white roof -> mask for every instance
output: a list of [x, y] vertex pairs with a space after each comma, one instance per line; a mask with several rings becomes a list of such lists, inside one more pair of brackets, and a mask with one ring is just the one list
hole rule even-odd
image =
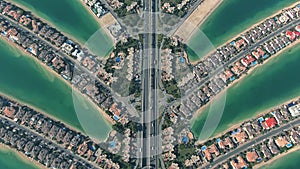
[[295, 105], [291, 107], [288, 108], [288, 109], [293, 117], [300, 115], [300, 104], [296, 104], [298, 105]]

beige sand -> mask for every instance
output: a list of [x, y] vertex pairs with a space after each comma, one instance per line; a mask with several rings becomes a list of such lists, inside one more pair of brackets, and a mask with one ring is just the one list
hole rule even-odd
[[[239, 79], [235, 80], [234, 82], [230, 84], [218, 94], [210, 101], [210, 103], [214, 100], [219, 98], [223, 94], [227, 91], [226, 90], [240, 82], [242, 80], [249, 74], [258, 68], [264, 65], [268, 62], [274, 59], [278, 56], [283, 52], [299, 44], [300, 43], [300, 39], [297, 40], [290, 45], [269, 58], [270, 59], [265, 60], [263, 64], [259, 64], [253, 68], [249, 70], [246, 74], [242, 74]], [[225, 131], [214, 136], [212, 137], [219, 137], [226, 133], [227, 132], [237, 128], [244, 122], [243, 120], [243, 122], [236, 124], [232, 124], [232, 126], [228, 129]], [[194, 114], [193, 119], [196, 118], [201, 115], [201, 114], [205, 109], [209, 107], [210, 104], [208, 103], [202, 107]], [[258, 117], [269, 112], [271, 110], [276, 108], [278, 106], [276, 106], [272, 108], [264, 111], [254, 116], [257, 117]], [[284, 104], [288, 103], [298, 98], [295, 98], [290, 100], [285, 103], [282, 104]], [[196, 142], [201, 144], [202, 143], [206, 141], [202, 141], [200, 142]], [[249, 119], [245, 120], [246, 121], [251, 119]], [[254, 118], [250, 118], [252, 119]]]
[[85, 4], [82, 0], [80, 0], [80, 1], [85, 8], [93, 17], [104, 31], [111, 39], [115, 45], [117, 43], [115, 38], [110, 32], [107, 27], [108, 27], [113, 24], [118, 22], [117, 21], [116, 18], [109, 12], [103, 16], [102, 15], [99, 19], [90, 8], [90, 7]]
[[190, 64], [197, 65], [200, 61], [204, 60], [216, 51], [216, 49], [217, 49], [231, 42], [239, 37], [240, 37], [241, 34], [243, 34], [259, 25], [265, 21], [266, 19], [274, 17], [279, 14], [282, 13], [283, 10], [287, 9], [292, 8], [299, 4], [299, 2], [297, 2], [287, 7], [285, 7], [281, 10], [276, 12], [268, 17], [263, 19], [257, 23], [253, 25], [247, 29], [240, 33], [239, 33], [235, 36], [223, 44], [219, 46], [213, 50], [203, 57], [202, 57], [197, 61], [190, 62], [192, 63]]
[[118, 22], [114, 16], [113, 16], [110, 12], [106, 14], [100, 18], [99, 23], [101, 27], [102, 27], [106, 34], [110, 36], [110, 37], [113, 41], [114, 44], [118, 43], [117, 42], [117, 40], [111, 33], [108, 29], [108, 27], [116, 23], [118, 23]]
[[6, 145], [2, 144], [0, 144], [0, 149], [4, 151], [9, 150], [15, 152], [21, 160], [28, 164], [33, 163], [33, 165], [41, 169], [47, 169], [47, 167], [46, 167], [40, 163], [36, 161], [31, 158], [28, 157], [24, 154], [14, 149], [13, 149]]
[[195, 31], [208, 17], [223, 1], [224, 0], [204, 0], [193, 12], [183, 23], [176, 31], [174, 35], [176, 35], [182, 38], [183, 42], [187, 42]]

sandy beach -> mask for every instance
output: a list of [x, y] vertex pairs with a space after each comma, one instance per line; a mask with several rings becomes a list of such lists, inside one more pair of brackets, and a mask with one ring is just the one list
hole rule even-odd
[[[4, 37], [0, 38], [2, 39], [7, 43], [12, 46], [19, 49], [24, 55], [29, 57], [38, 63], [43, 68], [47, 70], [47, 72], [57, 77], [71, 88], [73, 91], [74, 92], [80, 93], [80, 96], [84, 97], [87, 100], [100, 112], [103, 118], [111, 124], [115, 124], [115, 121], [106, 113], [92, 101], [91, 101], [89, 97], [83, 94], [76, 88], [71, 85], [70, 82], [66, 81], [63, 77], [59, 76], [56, 72], [42, 62], [32, 55], [27, 52], [22, 48], [16, 44], [6, 38], [2, 38]], [[50, 117], [59, 121], [60, 120], [48, 114], [36, 107], [34, 107], [14, 98], [10, 98], [10, 99], [15, 100], [20, 103], [23, 104], [27, 105], [40, 112], [41, 113], [45, 114], [45, 115]], [[73, 129], [75, 129], [75, 128], [70, 125], [72, 124], [67, 124], [64, 122], [66, 125], [67, 126]], [[9, 97], [2, 93], [0, 93], [1, 94], [2, 94], [9, 98]], [[80, 130], [78, 129], [76, 127], [76, 130]]]
[[102, 29], [106, 34], [106, 35], [110, 37], [114, 44], [118, 43], [117, 42], [116, 39], [110, 32], [107, 27], [117, 22], [117, 21], [111, 13], [109, 11], [108, 13], [104, 15], [99, 18], [95, 15], [91, 9], [81, 0], [79, 0], [80, 2], [84, 7], [97, 22]]
[[217, 49], [231, 42], [239, 37], [240, 37], [240, 35], [245, 33], [255, 27], [259, 25], [265, 21], [267, 19], [275, 16], [281, 13], [283, 10], [294, 7], [298, 4], [300, 3], [298, 2], [295, 3], [289, 6], [283, 8], [283, 9], [272, 14], [268, 17], [263, 19], [257, 23], [253, 25], [247, 29], [242, 32], [237, 34], [237, 36], [235, 36], [227, 41], [221, 45], [215, 48], [216, 49], [212, 51], [207, 54], [199, 59], [198, 61], [191, 61], [190, 63], [194, 65], [197, 65], [200, 61], [205, 59], [215, 52], [216, 50]]
[[117, 39], [112, 35], [108, 28], [110, 26], [116, 23], [118, 23], [118, 22], [113, 15], [110, 12], [106, 14], [99, 19], [99, 23], [100, 25], [108, 36], [110, 36], [110, 37], [113, 41], [114, 45], [115, 44], [117, 43]]
[[47, 169], [47, 167], [46, 167], [40, 163], [36, 161], [31, 158], [28, 157], [22, 153], [14, 149], [13, 149], [6, 145], [2, 144], [0, 144], [0, 150], [5, 151], [12, 151], [17, 154], [18, 158], [24, 162], [28, 164], [36, 166], [41, 169]]
[[283, 157], [284, 156], [296, 151], [300, 150], [300, 145], [298, 145], [290, 149], [286, 152], [278, 155], [269, 160], [270, 161], [260, 163], [254, 166], [253, 169], [257, 169], [273, 162]]
[[174, 35], [176, 35], [182, 38], [183, 42], [188, 42], [188, 41], [192, 36], [195, 32], [195, 30], [201, 26], [201, 25], [210, 15], [223, 1], [224, 0], [204, 0], [192, 13], [183, 23], [176, 31]]
[[[231, 87], [235, 86], [236, 85], [246, 77], [247, 77], [248, 74], [250, 74], [257, 69], [262, 66], [263, 66], [270, 61], [273, 60], [283, 52], [299, 44], [300, 43], [300, 39], [297, 40], [290, 45], [269, 58], [270, 59], [265, 60], [263, 64], [259, 64], [253, 68], [248, 71], [247, 73], [243, 74], [236, 80], [232, 83], [231, 83], [224, 89], [207, 104], [202, 107], [194, 114], [193, 119], [199, 117], [204, 110], [209, 107], [210, 103], [221, 96]], [[239, 127], [243, 122], [236, 124], [232, 124], [232, 126], [228, 129], [221, 133], [215, 135], [212, 137], [219, 137], [226, 133], [226, 132], [230, 131]], [[270, 112], [271, 109], [274, 109], [278, 106], [276, 106], [272, 108], [259, 113], [254, 116], [257, 117], [258, 117], [269, 112]], [[294, 99], [289, 100], [281, 104], [286, 104], [296, 99], [297, 98], [292, 98]], [[251, 119], [243, 120], [245, 121], [253, 119], [254, 118], [249, 118]], [[200, 141], [199, 143], [201, 143]], [[203, 141], [202, 142], [203, 144]]]

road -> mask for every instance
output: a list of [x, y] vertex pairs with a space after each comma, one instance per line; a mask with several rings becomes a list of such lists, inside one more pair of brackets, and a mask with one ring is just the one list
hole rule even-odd
[[143, 91], [142, 98], [143, 102], [142, 109], [142, 122], [143, 126], [142, 137], [142, 161], [141, 168], [158, 168], [159, 144], [158, 129], [158, 106], [158, 92], [157, 90], [160, 77], [157, 70], [159, 70], [157, 62], [159, 61], [159, 57], [157, 43], [156, 25], [157, 19], [156, 11], [158, 9], [156, 0], [144, 0], [144, 23], [143, 46], [143, 56], [142, 71], [143, 69], [142, 80]]
[[[234, 63], [242, 58], [246, 56], [246, 54], [260, 46], [274, 37], [278, 36], [282, 31], [292, 28], [299, 24], [300, 24], [300, 20], [296, 20], [284, 26], [273, 32], [256, 43], [250, 46], [240, 53], [224, 64], [220, 66], [216, 69], [214, 71], [210, 72], [208, 76], [200, 80], [200, 82], [198, 83], [188, 91], [186, 92], [184, 98], [183, 96], [182, 100], [186, 99], [189, 95], [195, 93], [195, 91], [199, 89], [199, 87], [207, 83], [218, 74], [223, 71], [228, 66]], [[284, 50], [283, 48], [282, 50]]]
[[270, 131], [267, 133], [263, 135], [257, 136], [259, 137], [254, 138], [248, 142], [245, 143], [241, 145], [235, 149], [223, 155], [218, 157], [219, 158], [214, 159], [214, 161], [208, 165], [204, 166], [201, 167], [204, 168], [211, 168], [215, 166], [220, 164], [226, 160], [248, 149], [254, 145], [263, 141], [266, 139], [279, 134], [283, 131], [291, 128], [295, 126], [300, 125], [300, 119], [298, 118], [288, 123]]
[[[115, 92], [104, 82], [98, 78], [98, 77], [85, 67], [81, 65], [81, 63], [76, 59], [75, 59], [68, 55], [63, 52], [62, 51], [61, 49], [47, 41], [40, 36], [36, 34], [26, 27], [20, 24], [8, 17], [4, 15], [0, 14], [0, 16], [9, 21], [11, 25], [22, 29], [28, 32], [33, 39], [37, 39], [42, 42], [54, 49], [55, 49], [56, 54], [67, 59], [72, 61], [75, 67], [79, 69], [80, 72], [86, 73], [89, 77], [96, 81], [100, 82], [101, 84], [117, 101], [122, 102], [123, 105], [126, 105], [126, 107], [129, 111], [128, 112], [133, 116], [137, 116], [137, 113], [130, 103], [129, 105], [128, 102], [129, 101], [125, 99], [127, 98], [123, 98]], [[93, 99], [90, 99], [90, 100], [96, 104]], [[97, 62], [97, 59], [94, 60]], [[98, 64], [100, 63], [95, 63]], [[69, 80], [68, 83], [70, 82]]]

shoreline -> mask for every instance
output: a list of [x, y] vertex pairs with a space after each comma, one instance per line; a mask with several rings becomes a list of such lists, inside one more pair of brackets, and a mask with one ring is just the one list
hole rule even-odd
[[[187, 43], [196, 32], [197, 28], [200, 29], [200, 27], [208, 18], [224, 1], [223, 0], [219, 0], [213, 7], [214, 8], [210, 9], [210, 11], [205, 15], [201, 21], [197, 23], [195, 28], [193, 29], [191, 33], [188, 37], [186, 41]], [[201, 10], [200, 8], [199, 10]]]
[[[83, 94], [76, 88], [71, 85], [73, 84], [71, 84], [61, 76], [57, 74], [54, 70], [47, 66], [42, 62], [36, 58], [37, 57], [27, 52], [22, 48], [13, 42], [8, 40], [7, 38], [0, 38], [2, 39], [8, 44], [11, 46], [18, 48], [21, 53], [26, 55], [27, 56], [33, 56], [34, 60], [43, 68], [44, 68], [52, 75], [53, 75], [63, 81], [73, 90], [74, 88], [76, 92], [77, 92], [82, 96], [86, 98], [90, 103], [91, 101], [94, 107], [95, 105], [95, 108], [101, 110], [101, 113], [106, 120], [110, 122], [108, 123], [115, 124], [115, 121], [108, 116], [105, 112], [96, 105], [93, 104], [96, 104], [92, 101], [89, 100], [91, 99], [87, 96]], [[12, 2], [12, 0], [6, 0], [9, 2], [16, 5], [18, 7], [19, 7], [28, 12], [30, 12], [33, 14], [28, 8], [23, 5], [21, 5], [18, 3]], [[54, 25], [43, 18], [37, 18], [44, 22], [48, 24], [52, 27], [55, 28], [55, 26]], [[65, 35], [71, 37], [70, 39], [77, 39], [72, 36], [64, 32], [57, 30]], [[102, 29], [100, 24], [98, 21], [98, 27], [99, 25], [101, 30]], [[83, 4], [80, 4], [83, 6], [87, 8], [88, 7]], [[81, 45], [85, 45], [79, 42], [77, 42]], [[103, 114], [105, 114], [106, 117], [105, 118]], [[93, 16], [97, 18], [94, 14]], [[89, 11], [87, 12], [91, 12], [93, 11]], [[77, 0], [80, 1], [81, 3], [81, 0]], [[36, 36], [38, 36], [37, 34]]]
[[[246, 121], [252, 120], [258, 118], [263, 115], [268, 113], [277, 108], [280, 106], [285, 105], [289, 103], [298, 99], [299, 99], [300, 96], [297, 97], [293, 98], [283, 102], [278, 105], [272, 107], [267, 110], [264, 110], [259, 113], [254, 115], [253, 117], [249, 118], [246, 119], [241, 122], [237, 123], [239, 124], [234, 124], [234, 125], [227, 129], [222, 132], [212, 136], [211, 138], [210, 136], [210, 139], [202, 141], [203, 140], [196, 141], [195, 145], [196, 143], [197, 145], [205, 143], [205, 142], [214, 138], [216, 138], [220, 137], [228, 132], [240, 127], [240, 125], [241, 125]], [[299, 147], [300, 149], [300, 144]]]
[[38, 168], [43, 169], [47, 169], [47, 167], [46, 167], [40, 163], [36, 161], [31, 158], [28, 157], [24, 154], [15, 149], [12, 148], [2, 143], [0, 145], [0, 151], [6, 152], [8, 151], [12, 152], [16, 155], [18, 159], [24, 163], [27, 163], [25, 164], [36, 166]]
[[[29, 7], [28, 7], [24, 5], [19, 3], [12, 0], [7, 0], [5, 1], [9, 2], [14, 5], [22, 9], [27, 12], [29, 12], [36, 18], [47, 24], [53, 28], [54, 28], [59, 32], [66, 36], [67, 37], [71, 40], [78, 43], [82, 46], [86, 43], [84, 39], [76, 38], [75, 37], [71, 35], [66, 32], [64, 31], [66, 30], [59, 30], [53, 23], [42, 17], [39, 16], [42, 15], [47, 15], [45, 14], [41, 14], [41, 12], [35, 11], [30, 10]], [[50, 16], [46, 16], [44, 17], [48, 17]], [[76, 41], [73, 40], [75, 39]]]
[[[45, 14], [41, 14], [41, 12], [36, 11], [32, 11], [26, 6], [12, 0], [7, 0], [5, 1], [9, 2], [22, 9], [25, 11], [29, 12], [36, 18], [47, 24], [53, 28], [54, 28], [59, 32], [65, 36], [72, 41], [79, 44], [81, 47], [86, 48], [89, 52], [90, 53], [96, 55], [96, 54], [89, 49], [87, 44], [88, 40], [83, 39], [79, 37], [72, 36], [71, 34], [67, 33], [67, 30], [63, 28], [59, 29], [60, 26], [55, 26], [55, 24], [49, 21], [45, 18], [41, 17], [42, 16], [51, 18]], [[94, 36], [92, 35], [99, 31], [104, 35], [104, 38], [106, 38], [112, 41], [112, 47], [115, 45], [114, 40], [113, 40], [111, 35], [107, 33], [105, 29], [103, 28], [102, 27], [99, 21], [99, 19], [81, 0], [78, 0], [78, 2], [86, 11], [89, 15], [93, 15], [91, 16], [97, 23], [97, 30], [90, 35], [90, 37]], [[102, 57], [107, 57], [105, 56], [99, 56]]]
[[245, 30], [239, 33], [237, 33], [237, 35], [229, 39], [229, 40], [218, 46], [216, 48], [205, 55], [194, 61], [189, 62], [193, 65], [196, 65], [203, 60], [204, 60], [214, 53], [216, 50], [223, 46], [224, 46], [229, 43], [241, 36], [243, 34], [250, 30], [259, 25], [267, 19], [274, 17], [279, 14], [284, 10], [288, 9], [289, 8], [295, 7], [295, 6], [300, 3], [299, 2], [295, 2], [297, 3], [294, 3], [281, 9], [280, 11], [276, 11], [272, 14], [268, 16], [268, 17], [261, 20], [256, 23]]
[[[111, 117], [107, 114], [98, 106], [92, 101], [91, 101], [89, 97], [81, 93], [76, 87], [72, 86], [72, 84], [67, 81], [62, 77], [59, 75], [52, 69], [39, 60], [34, 56], [33, 55], [28, 53], [22, 48], [13, 42], [8, 40], [6, 37], [2, 37], [1, 39], [7, 44], [14, 48], [16, 48], [23, 54], [29, 58], [33, 59], [37, 64], [46, 70], [46, 73], [48, 73], [56, 77], [69, 87], [73, 92], [73, 90], [78, 93], [82, 97], [86, 100], [91, 103], [104, 119], [104, 120], [108, 122], [108, 125], [112, 125], [115, 124], [115, 123]], [[27, 105], [28, 105], [34, 109], [47, 116], [59, 121], [61, 121], [62, 120], [58, 119], [38, 108], [29, 104], [23, 102], [13, 97], [9, 96], [8, 98], [11, 97], [13, 101], [14, 100], [17, 101], [22, 104]], [[82, 132], [84, 132], [79, 129], [66, 122], [62, 121], [64, 124], [72, 129], [75, 129], [80, 131]], [[0, 93], [6, 96], [8, 96], [7, 95], [1, 92]]]
[[[265, 60], [263, 64], [259, 64], [251, 69], [246, 72], [248, 73], [243, 73], [237, 80], [227, 86], [210, 101], [211, 102], [216, 99], [217, 99], [225, 92], [230, 88], [233, 87], [243, 80], [247, 77], [254, 71], [263, 66], [269, 62], [273, 60], [279, 56], [281, 56], [282, 53], [287, 51], [287, 50], [292, 48], [299, 44], [300, 43], [300, 39], [297, 40], [293, 42], [293, 43], [277, 53], [272, 56], [266, 60]], [[218, 137], [223, 135], [227, 132], [234, 129], [239, 127], [244, 121], [250, 120], [256, 117], [269, 112], [272, 108], [273, 109], [279, 105], [276, 106], [271, 108], [267, 110], [263, 110], [262, 112], [255, 112], [253, 117], [249, 119], [250, 118], [243, 120], [237, 124], [233, 124], [233, 122], [231, 127], [227, 129], [222, 132], [216, 134], [211, 137]], [[204, 110], [210, 106], [210, 103], [209, 103], [205, 105], [198, 110], [197, 110], [192, 119], [196, 120], [195, 121], [200, 117]], [[292, 99], [287, 101], [281, 104], [286, 104], [286, 102], [289, 102], [294, 100], [295, 98]]]
[[287, 155], [289, 155], [289, 154], [300, 150], [300, 145], [296, 145], [296, 146], [290, 149], [286, 152], [280, 154], [274, 157], [266, 162], [263, 162], [253, 166], [253, 169], [259, 169], [259, 168], [271, 163], [274, 162], [274, 161], [279, 159]]
[[194, 35], [196, 30], [201, 26], [214, 11], [222, 4], [223, 0], [213, 0], [215, 2], [211, 2], [213, 1], [211, 0], [205, 0], [197, 6], [194, 10], [186, 19], [175, 32], [174, 35], [176, 35], [183, 39], [183, 42], [188, 42], [193, 35]]
[[106, 26], [103, 22], [102, 20], [103, 20], [105, 16], [109, 15], [109, 14], [115, 19], [112, 15], [110, 11], [99, 18], [97, 17], [89, 7], [89, 6], [82, 1], [83, 0], [78, 0], [79, 2], [77, 3], [81, 3], [81, 4], [88, 12], [94, 19], [95, 20], [97, 21], [98, 25], [105, 35], [111, 40], [114, 45], [117, 43], [115, 39], [111, 33], [109, 31]]

